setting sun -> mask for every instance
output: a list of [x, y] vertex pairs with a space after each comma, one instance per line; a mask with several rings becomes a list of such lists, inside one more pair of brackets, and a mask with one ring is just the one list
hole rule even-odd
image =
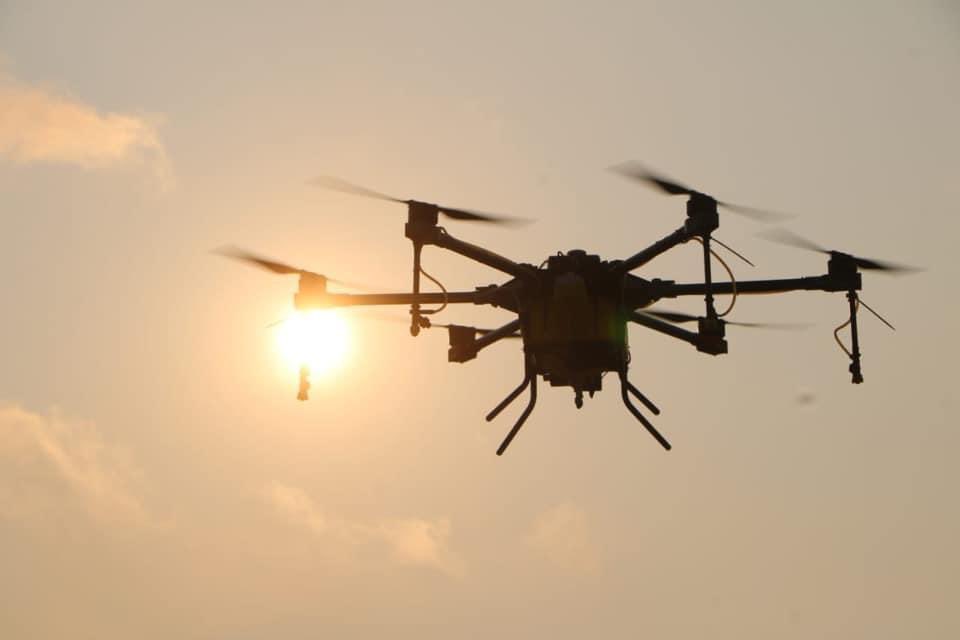
[[277, 333], [277, 344], [285, 363], [296, 371], [303, 365], [307, 365], [313, 375], [322, 375], [334, 370], [343, 364], [349, 349], [349, 331], [347, 323], [341, 314], [332, 310], [298, 312], [279, 325]]

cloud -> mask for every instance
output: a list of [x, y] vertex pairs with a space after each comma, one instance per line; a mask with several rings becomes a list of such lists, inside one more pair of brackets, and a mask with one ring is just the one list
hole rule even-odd
[[293, 522], [304, 526], [318, 535], [326, 534], [330, 528], [328, 519], [321, 514], [309, 496], [301, 489], [273, 482], [265, 491], [265, 498], [282, 514], [286, 516]]
[[23, 83], [0, 69], [0, 155], [18, 164], [66, 164], [89, 168], [104, 168], [134, 164], [149, 165], [162, 186], [169, 186], [172, 176], [165, 149], [160, 139], [155, 122], [143, 116], [115, 113], [100, 113], [93, 107], [69, 97]]
[[400, 564], [430, 567], [452, 576], [463, 575], [464, 563], [448, 546], [452, 528], [448, 518], [427, 519], [413, 518], [394, 519], [371, 523], [352, 521], [337, 515], [324, 513], [303, 489], [274, 482], [265, 489], [264, 496], [269, 503], [292, 523], [305, 528], [327, 542], [336, 543], [343, 549], [362, 544], [379, 543], [389, 550], [394, 560]]
[[35, 414], [11, 405], [0, 405], [0, 517], [31, 523], [50, 518], [72, 517], [79, 511], [100, 523], [110, 525], [122, 524], [147, 525], [150, 519], [140, 500], [131, 490], [138, 474], [125, 452], [105, 444], [91, 423], [66, 419], [55, 413], [48, 415]]
[[596, 573], [601, 568], [600, 553], [592, 539], [585, 514], [580, 508], [568, 503], [563, 503], [546, 510], [537, 516], [526, 539], [529, 546], [551, 564], [565, 571], [576, 573]]
[[410, 518], [391, 521], [379, 525], [378, 530], [379, 536], [392, 548], [395, 558], [400, 562], [406, 564], [432, 566], [450, 574], [462, 574], [462, 567], [450, 551], [447, 545], [452, 528], [448, 518], [430, 520]]

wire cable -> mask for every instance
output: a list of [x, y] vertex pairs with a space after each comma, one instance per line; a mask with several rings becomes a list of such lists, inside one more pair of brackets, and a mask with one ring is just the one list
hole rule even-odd
[[447, 290], [442, 283], [424, 270], [421, 265], [419, 269], [420, 273], [440, 288], [443, 294], [443, 303], [439, 308], [431, 310], [424, 310], [420, 312], [426, 315], [430, 315], [438, 313], [444, 310], [448, 305], [448, 294]]
[[[850, 358], [853, 358], [853, 354], [842, 342], [839, 336], [839, 332], [849, 325], [850, 325], [853, 319], [853, 314], [847, 320], [833, 331], [835, 341], [846, 355]], [[860, 303], [859, 297], [857, 297], [855, 311], [859, 309]]]
[[714, 236], [711, 236], [711, 240], [731, 253], [743, 261], [751, 267], [757, 266], [751, 261], [728, 245], [723, 242]]
[[888, 321], [877, 312], [873, 309], [864, 301], [858, 296], [858, 302], [861, 304], [876, 317], [888, 327], [892, 330], [896, 332], [896, 328]]
[[[731, 312], [735, 305], [738, 296], [736, 283], [736, 279], [731, 268], [729, 266], [717, 252], [710, 248], [710, 252], [713, 257], [716, 258], [726, 271], [731, 280], [732, 292], [732, 297], [728, 307], [725, 311], [717, 316], [721, 318], [726, 316]], [[692, 238], [703, 244], [703, 240], [697, 235]]]

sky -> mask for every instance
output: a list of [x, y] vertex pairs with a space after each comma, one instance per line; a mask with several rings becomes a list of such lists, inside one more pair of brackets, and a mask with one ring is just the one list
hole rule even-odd
[[[7, 638], [563, 638], [952, 638], [960, 636], [960, 510], [955, 378], [960, 180], [960, 10], [952, 0], [803, 2], [510, 2], [70, 3], [0, 0], [0, 296], [0, 576], [0, 636]], [[413, 340], [403, 325], [345, 310], [350, 352], [340, 368], [315, 380], [310, 402], [296, 402], [296, 374], [280, 356], [272, 323], [289, 315], [296, 283], [211, 254], [232, 244], [382, 290], [407, 291], [411, 261], [402, 208], [316, 189], [307, 180], [329, 173], [397, 195], [536, 218], [520, 230], [449, 222], [451, 234], [536, 265], [554, 252], [582, 248], [610, 259], [625, 257], [680, 226], [684, 203], [618, 177], [608, 167], [636, 159], [724, 199], [790, 212], [789, 228], [830, 247], [925, 268], [910, 276], [865, 275], [862, 298], [898, 328], [861, 316], [864, 384], [855, 387], [830, 332], [847, 317], [844, 295], [809, 292], [738, 299], [735, 320], [812, 323], [800, 333], [729, 328], [730, 354], [715, 358], [639, 327], [631, 328], [632, 378], [664, 411], [655, 422], [675, 447], [665, 453], [627, 413], [611, 385], [577, 412], [570, 390], [543, 387], [538, 408], [504, 457], [493, 455], [520, 407], [487, 424], [482, 418], [521, 378], [518, 344], [497, 344], [466, 365], [446, 363], [447, 335], [434, 329]], [[823, 274], [824, 257], [766, 242], [756, 222], [725, 215], [717, 235], [758, 264], [733, 266], [739, 279]], [[430, 248], [423, 265], [452, 290], [502, 282], [500, 273]], [[702, 269], [697, 247], [688, 244], [638, 270], [637, 275], [694, 282]], [[483, 326], [508, 321], [509, 313], [471, 307], [451, 308], [437, 319]], [[698, 313], [698, 299], [668, 307]]]

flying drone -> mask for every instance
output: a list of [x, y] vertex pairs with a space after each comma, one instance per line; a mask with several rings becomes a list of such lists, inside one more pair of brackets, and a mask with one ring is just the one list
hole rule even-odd
[[[626, 259], [604, 260], [579, 248], [550, 256], [539, 265], [520, 263], [454, 236], [439, 224], [441, 216], [453, 220], [500, 224], [518, 223], [520, 219], [415, 200], [403, 200], [334, 178], [322, 177], [313, 182], [321, 187], [407, 206], [406, 236], [413, 244], [412, 293], [346, 293], [327, 290], [332, 278], [232, 248], [222, 252], [275, 273], [300, 276], [293, 306], [300, 311], [356, 306], [409, 305], [411, 336], [431, 327], [447, 329], [449, 338], [448, 361], [462, 363], [475, 359], [482, 350], [505, 338], [522, 339], [524, 369], [522, 382], [485, 416], [490, 422], [529, 388], [529, 401], [495, 453], [502, 456], [536, 405], [538, 376], [554, 387], [571, 387], [577, 408], [601, 389], [604, 375], [612, 372], [618, 376], [621, 398], [627, 409], [667, 451], [672, 446], [630, 399], [635, 399], [652, 414], [659, 415], [661, 410], [627, 379], [630, 357], [627, 326], [633, 323], [692, 345], [700, 352], [714, 356], [727, 353], [726, 325], [763, 326], [725, 320], [738, 295], [783, 293], [804, 290], [846, 293], [849, 318], [834, 334], [848, 358], [853, 384], [863, 383], [857, 320], [861, 305], [893, 328], [858, 297], [862, 286], [861, 270], [895, 273], [911, 270], [903, 266], [859, 257], [840, 251], [827, 249], [783, 229], [767, 234], [771, 240], [829, 255], [826, 274], [783, 279], [737, 281], [724, 260], [712, 249], [715, 243], [749, 263], [747, 259], [711, 235], [718, 229], [720, 208], [766, 222], [778, 218], [777, 214], [726, 202], [634, 164], [617, 167], [618, 173], [674, 196], [686, 196], [686, 218], [682, 226]], [[477, 287], [472, 291], [448, 291], [421, 267], [421, 255], [425, 246], [440, 247], [492, 268], [510, 277], [503, 283]], [[667, 251], [692, 240], [702, 244], [703, 282], [683, 283], [659, 278], [647, 279], [631, 273]], [[434, 324], [430, 317], [453, 304], [489, 305], [517, 315], [512, 321], [492, 330], [456, 324]], [[700, 316], [648, 308], [662, 299], [702, 295], [706, 311]], [[717, 259], [729, 273], [729, 281], [713, 281], [712, 260]], [[309, 371], [302, 367], [298, 399], [307, 400]], [[721, 314], [715, 308], [715, 295], [732, 294], [730, 306]], [[440, 287], [440, 292], [421, 292], [421, 275]], [[850, 348], [839, 339], [839, 330], [850, 326]], [[695, 322], [696, 331], [678, 325]]]

